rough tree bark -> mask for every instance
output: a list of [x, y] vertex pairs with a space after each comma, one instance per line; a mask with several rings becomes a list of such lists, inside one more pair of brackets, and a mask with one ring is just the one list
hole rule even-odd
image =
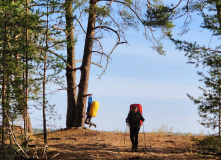
[[75, 61], [75, 43], [74, 38], [73, 19], [74, 19], [73, 14], [73, 0], [66, 0], [65, 3], [66, 17], [66, 21], [67, 41], [67, 65], [66, 69], [67, 89], [67, 108], [66, 127], [69, 128], [77, 125], [75, 120], [76, 114], [77, 107], [76, 109], [77, 101], [77, 94], [76, 77], [76, 73], [75, 66], [76, 68]]
[[89, 13], [88, 23], [86, 37], [84, 49], [83, 59], [82, 64], [80, 68], [81, 74], [79, 86], [78, 96], [77, 103], [77, 108], [76, 112], [77, 114], [75, 120], [77, 123], [77, 127], [83, 127], [84, 125], [85, 116], [86, 102], [87, 95], [88, 89], [89, 77], [91, 61], [93, 44], [94, 40], [95, 28], [96, 14], [95, 9], [97, 5], [97, 0], [90, 0]]
[[[29, 93], [28, 89], [29, 85], [29, 53], [28, 48], [29, 44], [28, 43], [29, 39], [28, 34], [28, 22], [26, 22], [25, 31], [25, 46], [26, 50], [25, 55], [26, 56], [25, 59], [25, 88], [24, 86], [25, 90], [24, 89], [25, 97], [25, 105], [23, 111], [24, 125], [25, 139], [27, 142], [28, 138], [28, 134], [31, 133], [32, 133], [32, 129], [30, 116], [28, 112], [28, 99]], [[26, 0], [26, 16], [28, 21], [28, 15], [29, 9], [28, 11], [29, 0]]]

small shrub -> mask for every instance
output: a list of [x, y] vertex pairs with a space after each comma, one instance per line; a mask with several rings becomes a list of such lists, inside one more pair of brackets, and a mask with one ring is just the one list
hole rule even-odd
[[171, 126], [170, 128], [167, 126], [163, 124], [160, 128], [154, 129], [156, 128], [152, 129], [153, 131], [153, 133], [164, 134], [173, 134], [173, 129]]
[[207, 137], [199, 139], [200, 138], [192, 138], [193, 141], [197, 142], [198, 149], [201, 153], [208, 154], [214, 154], [212, 155], [216, 154], [221, 153], [221, 137], [207, 136]]
[[22, 160], [25, 158], [21, 157], [20, 157], [14, 152], [15, 151], [10, 148], [5, 146], [0, 146], [0, 159], [3, 160], [13, 160], [14, 159], [18, 160]]

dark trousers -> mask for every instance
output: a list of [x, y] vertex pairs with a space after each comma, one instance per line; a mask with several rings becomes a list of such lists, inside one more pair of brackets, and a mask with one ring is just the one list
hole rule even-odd
[[91, 122], [92, 116], [91, 118], [88, 114], [85, 121], [86, 122], [84, 123], [89, 125], [89, 127], [94, 126], [96, 129], [96, 125], [95, 124]]
[[85, 121], [85, 123], [90, 125], [91, 124], [91, 120], [92, 116], [91, 118], [88, 114]]
[[130, 126], [130, 137], [132, 144], [133, 147], [137, 147], [138, 143], [138, 135], [140, 128], [140, 126]]

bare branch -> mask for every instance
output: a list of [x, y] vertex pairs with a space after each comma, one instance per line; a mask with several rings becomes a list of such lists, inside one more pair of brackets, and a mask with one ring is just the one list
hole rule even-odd
[[[103, 51], [101, 52], [100, 53], [100, 54], [105, 55], [107, 54], [104, 54], [104, 51], [101, 43], [96, 37], [95, 40], [99, 43], [100, 49]], [[99, 52], [97, 51], [91, 51], [94, 52]]]
[[[180, 2], [173, 8], [171, 9], [174, 10], [176, 8], [181, 4], [182, 0], [180, 0]], [[188, 1], [189, 1], [190, 0], [188, 0]]]
[[[80, 19], [82, 14], [84, 10], [82, 10], [82, 12], [80, 14], [79, 18], [75, 20], [77, 21], [84, 32], [85, 34], [86, 32], [83, 27], [80, 21], [78, 20]], [[77, 22], [74, 27], [72, 28], [75, 28], [77, 24]]]
[[98, 53], [104, 56], [108, 56], [103, 52], [95, 51], [91, 51], [94, 52]]
[[118, 40], [120, 40], [120, 36], [119, 36], [118, 32], [111, 28], [106, 26], [97, 26], [99, 27], [95, 27], [95, 29], [99, 28], [103, 29], [102, 28], [104, 29], [105, 28], [114, 32], [114, 34], [115, 32], [118, 37]]
[[[124, 35], [124, 32], [120, 27], [118, 23], [116, 22], [112, 16], [108, 15], [115, 24], [115, 26], [116, 24], [119, 30], [120, 33], [121, 31]], [[125, 37], [124, 36], [124, 38], [125, 38]]]
[[8, 122], [10, 133], [11, 134], [14, 141], [19, 148], [22, 153], [23, 153], [26, 158], [30, 158], [29, 157], [24, 151], [20, 145], [18, 143], [16, 139], [13, 131], [12, 132], [11, 123], [10, 125], [8, 114], [6, 112], [5, 110], [5, 112], [6, 118]]
[[[103, 69], [104, 68], [100, 65], [96, 63], [92, 62], [90, 63], [93, 64]], [[82, 60], [77, 60], [76, 63], [78, 62], [82, 62]], [[81, 68], [77, 68], [73, 70], [79, 69]]]
[[206, 49], [212, 52], [221, 53], [221, 51], [216, 50]]
[[58, 156], [60, 153], [58, 153], [53, 156], [50, 158], [52, 159]]
[[0, 141], [0, 143], [7, 147], [8, 147], [15, 152], [15, 153], [23, 158], [24, 158], [22, 154], [20, 154], [19, 150], [20, 152], [20, 149], [17, 151], [10, 145], [3, 143], [5, 142]]
[[109, 59], [116, 47], [120, 44], [127, 43], [125, 40], [125, 42], [121, 42], [119, 33], [115, 30], [109, 27], [105, 26], [97, 26], [99, 27], [95, 27], [96, 30], [98, 28], [105, 29], [109, 30], [113, 32], [117, 35], [118, 39], [117, 43], [115, 45], [112, 49], [110, 53], [107, 55], [106, 54], [107, 59], [106, 66], [103, 71], [99, 77], [100, 79], [101, 77], [105, 72], [107, 68], [109, 63]]

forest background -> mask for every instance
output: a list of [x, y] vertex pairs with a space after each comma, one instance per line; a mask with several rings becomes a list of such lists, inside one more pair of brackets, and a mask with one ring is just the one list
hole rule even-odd
[[[201, 93], [198, 89], [199, 83], [194, 66], [186, 65], [187, 59], [184, 55], [185, 53], [176, 50], [173, 44], [167, 40], [162, 40], [167, 55], [160, 55], [152, 49], [153, 42], [146, 40], [143, 34], [143, 30], [139, 28], [140, 31], [132, 30], [125, 31], [128, 43], [117, 47], [111, 58], [112, 59], [105, 74], [98, 81], [98, 75], [102, 73], [102, 69], [92, 65], [91, 67], [88, 93], [93, 93], [93, 99], [100, 102], [100, 106], [97, 117], [91, 120], [99, 126], [95, 129], [108, 131], [121, 130], [125, 130], [125, 119], [129, 109], [129, 105], [133, 103], [140, 103], [143, 107], [144, 117], [146, 118], [145, 127], [145, 131], [150, 132], [156, 130], [164, 125], [175, 132], [185, 132], [197, 133], [206, 131], [196, 120], [200, 118], [197, 113], [197, 107], [186, 96], [187, 92], [195, 97]], [[55, 108], [61, 119], [47, 123], [57, 128], [65, 128], [65, 124], [67, 107], [67, 92], [63, 90], [47, 97], [51, 103], [56, 105]], [[196, 27], [202, 22], [195, 14], [194, 20], [191, 24], [191, 28], [188, 34], [181, 37], [188, 41], [196, 41], [199, 43], [211, 42], [210, 33]], [[42, 121], [39, 121], [39, 117], [42, 117], [42, 111], [38, 111], [30, 107], [29, 109], [33, 128], [38, 128], [42, 125]], [[81, 59], [81, 53], [83, 53], [84, 39], [84, 35], [78, 35], [76, 45], [76, 59]], [[182, 19], [174, 23], [177, 29], [172, 30], [174, 35], [179, 34], [179, 29], [183, 26]], [[109, 37], [103, 40], [104, 44], [103, 48], [109, 49], [109, 45], [115, 41]], [[46, 89], [48, 93], [55, 90], [56, 86], [52, 85]], [[65, 51], [60, 51], [60, 53], [65, 54]], [[169, 4], [173, 1], [167, 1]], [[86, 25], [83, 19], [83, 25]], [[61, 74], [65, 75], [65, 71]], [[156, 31], [155, 35], [159, 34]], [[96, 58], [91, 60], [96, 60]]]
[[[125, 32], [129, 44], [119, 45], [116, 49], [109, 64], [107, 71], [99, 80], [99, 76], [102, 72], [102, 68], [92, 65], [91, 68], [88, 93], [93, 93], [93, 100], [99, 101], [100, 105], [97, 117], [91, 119], [97, 126], [96, 130], [111, 131], [125, 131], [125, 119], [128, 113], [129, 105], [133, 103], [140, 103], [143, 107], [143, 114], [146, 119], [145, 126], [145, 132], [157, 131], [162, 127], [174, 132], [201, 134], [215, 133], [214, 131], [205, 128], [197, 121], [201, 119], [198, 114], [197, 107], [186, 95], [188, 93], [194, 96], [199, 96], [201, 92], [197, 87], [202, 85], [197, 74], [197, 69], [192, 65], [187, 63], [188, 59], [184, 56], [185, 52], [175, 50], [174, 44], [167, 39], [161, 40], [167, 55], [159, 55], [156, 51], [152, 49], [152, 42], [146, 39], [141, 27], [137, 30], [130, 29]], [[199, 27], [203, 20], [195, 14], [192, 18], [194, 19], [191, 24], [189, 33], [185, 35], [179, 36], [178, 34], [183, 25], [184, 18], [174, 22], [175, 27], [173, 30], [173, 34], [184, 40], [192, 42], [196, 41], [200, 44], [210, 44], [211, 33], [206, 30], [201, 30]], [[56, 108], [61, 119], [56, 121], [56, 128], [65, 128], [67, 100], [66, 91], [60, 91], [51, 97], [50, 101], [56, 104]], [[42, 111], [30, 110], [32, 121], [33, 128], [38, 128], [42, 125], [38, 118]], [[76, 55], [82, 55], [85, 36], [78, 36], [76, 46]], [[114, 43], [115, 39], [107, 36], [104, 42], [104, 48], [110, 49], [109, 43]], [[165, 4], [178, 3], [178, 0], [164, 2]], [[154, 34], [158, 34], [156, 31]], [[212, 43], [216, 43], [214, 40]]]

